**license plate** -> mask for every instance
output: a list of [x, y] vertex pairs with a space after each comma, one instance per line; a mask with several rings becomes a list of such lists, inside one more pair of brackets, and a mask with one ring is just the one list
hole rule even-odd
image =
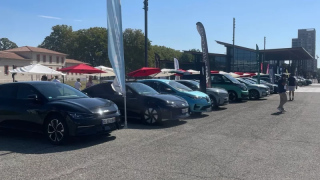
[[184, 108], [186, 109], [182, 109], [182, 113], [185, 114], [183, 113], [188, 113], [188, 108]]
[[102, 119], [102, 124], [110, 124], [115, 122], [115, 117], [112, 118]]

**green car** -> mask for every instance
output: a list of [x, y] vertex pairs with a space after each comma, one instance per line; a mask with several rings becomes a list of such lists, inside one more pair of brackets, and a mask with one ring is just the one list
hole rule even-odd
[[[249, 95], [249, 93], [247, 87], [242, 83], [241, 83], [229, 74], [211, 74], [211, 83], [212, 87], [222, 88], [228, 91], [229, 97], [229, 101], [235, 101], [239, 100], [248, 99]], [[183, 79], [198, 80], [200, 79], [200, 75], [197, 75], [194, 74], [190, 75], [183, 75], [182, 78]]]

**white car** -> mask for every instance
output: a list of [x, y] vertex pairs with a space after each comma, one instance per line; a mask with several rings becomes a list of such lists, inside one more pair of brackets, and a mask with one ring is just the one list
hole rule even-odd
[[269, 95], [270, 95], [270, 88], [268, 86], [261, 84], [254, 84], [249, 81], [246, 80], [241, 78], [236, 78], [239, 82], [245, 84], [247, 86], [249, 93], [249, 99], [257, 99], [265, 97]]

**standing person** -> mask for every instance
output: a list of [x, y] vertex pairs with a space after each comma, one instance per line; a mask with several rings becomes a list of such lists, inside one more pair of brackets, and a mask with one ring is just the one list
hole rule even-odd
[[46, 75], [44, 75], [41, 77], [41, 81], [47, 81], [48, 79]]
[[294, 92], [296, 88], [297, 90], [297, 82], [293, 74], [290, 74], [290, 77], [288, 79], [288, 83], [289, 97], [289, 101], [293, 101], [294, 99]]
[[55, 76], [55, 79], [51, 81], [53, 82], [57, 82], [61, 83], [61, 82], [58, 78], [58, 76]]
[[94, 84], [92, 80], [92, 76], [89, 76], [89, 79], [86, 85], [86, 88], [93, 86]]
[[285, 112], [284, 108], [283, 107], [283, 106], [287, 101], [286, 88], [285, 90], [286, 80], [286, 75], [284, 74], [282, 74], [281, 79], [278, 80], [278, 91], [280, 98], [280, 103], [278, 108], [277, 109], [281, 112]]
[[75, 89], [80, 90], [78, 91], [82, 90], [80, 89], [82, 86], [82, 85], [80, 81], [80, 78], [77, 78], [77, 80], [74, 85]]

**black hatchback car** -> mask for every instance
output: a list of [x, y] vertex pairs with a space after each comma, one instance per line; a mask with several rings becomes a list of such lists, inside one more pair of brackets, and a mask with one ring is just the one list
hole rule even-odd
[[107, 133], [120, 128], [120, 114], [117, 105], [108, 100], [97, 98], [90, 98], [86, 95], [70, 86], [61, 83], [47, 82], [19, 82], [4, 84], [0, 85], [0, 127], [8, 128], [21, 129], [31, 131], [44, 132], [49, 140], [54, 144], [63, 144], [69, 136], [87, 135], [101, 133]]
[[[178, 96], [170, 95], [164, 95], [160, 94], [156, 91], [150, 87], [144, 84], [136, 82], [126, 82], [126, 97], [127, 113], [128, 117], [140, 118], [144, 123], [149, 124], [154, 124], [161, 121], [166, 120], [172, 120], [185, 118], [189, 116], [188, 108], [189, 108], [188, 102]], [[112, 82], [107, 82], [95, 85], [82, 91], [93, 97], [98, 97], [111, 100], [117, 104], [122, 113], [124, 110], [124, 100], [123, 96], [114, 90], [111, 86]]]

